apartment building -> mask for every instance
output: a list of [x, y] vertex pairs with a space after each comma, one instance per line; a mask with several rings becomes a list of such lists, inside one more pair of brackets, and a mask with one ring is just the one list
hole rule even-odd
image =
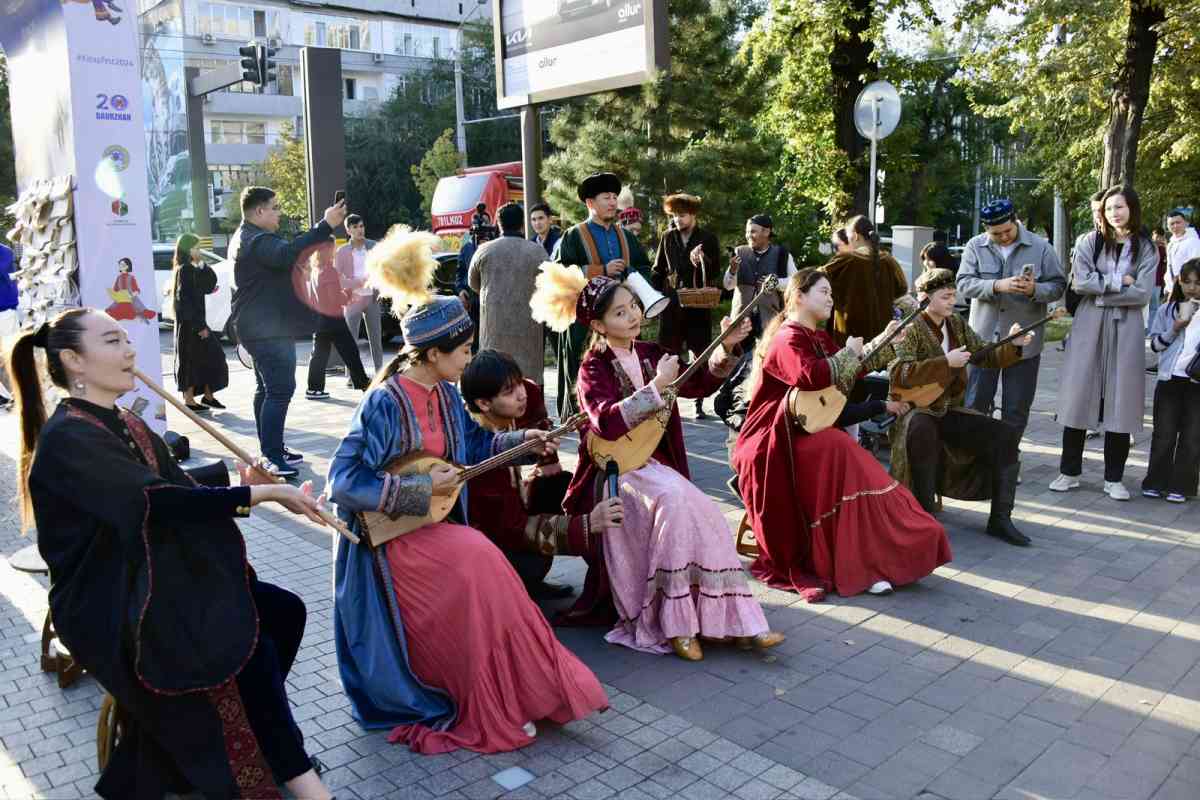
[[[239, 183], [264, 160], [287, 126], [303, 131], [301, 46], [335, 47], [342, 51], [343, 110], [348, 116], [361, 115], [386, 98], [414, 72], [428, 66], [429, 60], [455, 58], [463, 22], [491, 18], [491, 0], [339, 0], [335, 2], [289, 0], [139, 0], [139, 18], [143, 43], [143, 81], [148, 101], [147, 128], [151, 165], [151, 194], [158, 209], [190, 219], [190, 187], [183, 173], [186, 160], [186, 123], [180, 112], [185, 101], [183, 67], [210, 69], [238, 61], [237, 49], [251, 39], [268, 40], [277, 48], [277, 78], [260, 94], [249, 84], [238, 84], [207, 96], [204, 107], [207, 164], [216, 193]], [[164, 225], [164, 237], [180, 225]]]

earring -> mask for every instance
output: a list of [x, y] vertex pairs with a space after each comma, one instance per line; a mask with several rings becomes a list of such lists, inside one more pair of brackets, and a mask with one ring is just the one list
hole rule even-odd
[[74, 386], [75, 390], [79, 393], [83, 393], [86, 387], [83, 381], [75, 381]]

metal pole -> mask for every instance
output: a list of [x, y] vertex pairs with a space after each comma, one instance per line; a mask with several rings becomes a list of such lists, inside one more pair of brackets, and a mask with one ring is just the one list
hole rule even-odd
[[876, 216], [876, 186], [877, 142], [876, 138], [872, 138], [870, 149], [870, 177], [869, 206], [868, 217], [874, 227]]
[[462, 166], [466, 167], [468, 163], [467, 154], [467, 145], [464, 122], [465, 118], [463, 87], [463, 79], [461, 55], [461, 45], [456, 56], [454, 73], [455, 83], [456, 135], [457, 148], [461, 155]]
[[521, 127], [523, 182], [523, 198], [525, 214], [528, 220], [529, 209], [541, 200], [540, 173], [542, 154], [542, 133], [540, 113], [537, 105], [527, 105], [521, 108]]
[[[193, 221], [193, 232], [200, 236], [208, 236], [212, 234], [208, 187], [211, 182], [208, 174], [203, 126], [203, 109], [204, 97], [188, 93], [186, 107], [189, 159], [191, 171], [191, 182]], [[185, 82], [190, 85], [199, 75], [199, 68], [187, 67], [185, 71]]]

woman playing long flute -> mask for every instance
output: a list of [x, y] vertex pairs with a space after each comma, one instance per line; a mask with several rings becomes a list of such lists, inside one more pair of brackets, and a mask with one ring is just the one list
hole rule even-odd
[[[116, 700], [126, 717], [122, 736], [95, 790], [102, 798], [162, 798], [166, 792], [197, 792], [208, 798], [280, 798], [279, 782], [299, 798], [321, 800], [331, 797], [314, 771], [288, 703], [284, 681], [297, 653], [307, 614], [299, 597], [258, 579], [246, 560], [245, 545], [234, 519], [247, 516], [252, 506], [269, 500], [317, 522], [319, 505], [307, 486], [245, 485], [233, 488], [200, 488], [178, 467], [163, 441], [136, 416], [116, 406], [116, 399], [134, 388], [134, 351], [122, 327], [103, 311], [72, 308], [14, 342], [7, 361], [18, 403], [22, 434], [18, 489], [24, 523], [36, 522], [39, 549], [51, 572], [49, 601], [55, 628], [74, 656]], [[43, 350], [50, 381], [69, 394], [46, 419], [37, 349]]]

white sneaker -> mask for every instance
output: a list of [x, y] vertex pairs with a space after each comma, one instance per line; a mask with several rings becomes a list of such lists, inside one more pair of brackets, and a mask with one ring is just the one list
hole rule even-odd
[[875, 583], [868, 589], [868, 593], [874, 595], [888, 595], [894, 592], [893, 586], [887, 581], [882, 580]]
[[1065, 492], [1080, 486], [1080, 482], [1077, 476], [1069, 476], [1061, 474], [1049, 484], [1049, 489], [1058, 492]]
[[1130, 493], [1121, 482], [1114, 482], [1104, 481], [1104, 492], [1111, 498], [1118, 501], [1126, 501], [1130, 500]]

